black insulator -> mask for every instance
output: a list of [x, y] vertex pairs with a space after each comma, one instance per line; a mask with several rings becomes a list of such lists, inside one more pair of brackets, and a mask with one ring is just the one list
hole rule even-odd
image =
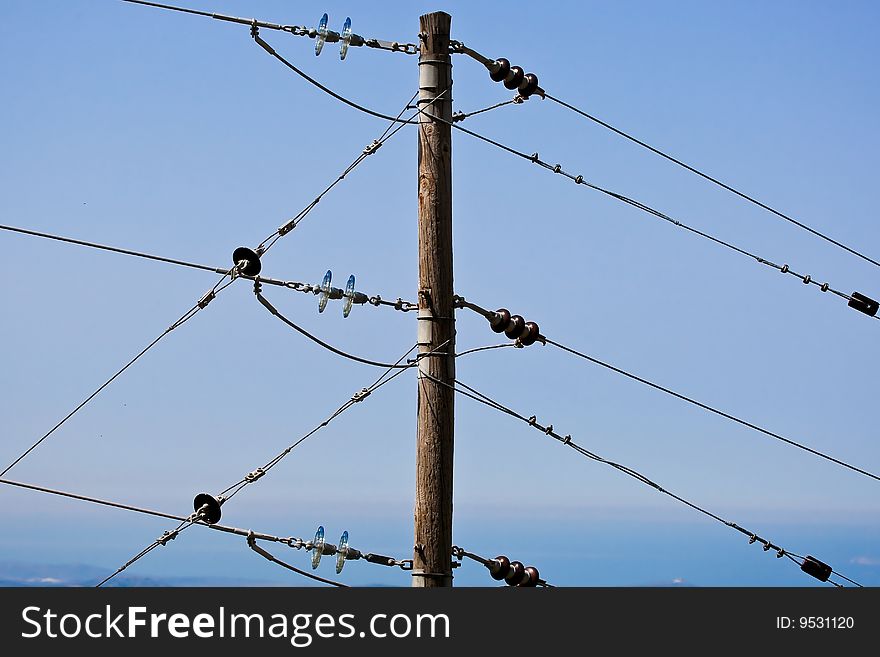
[[514, 561], [510, 563], [510, 571], [505, 579], [506, 583], [511, 586], [518, 586], [522, 580], [525, 574], [525, 569], [522, 563], [518, 561]]
[[501, 316], [500, 321], [491, 325], [492, 330], [497, 333], [500, 333], [505, 331], [510, 321], [511, 317], [510, 312], [506, 309], [502, 308], [497, 310], [496, 313]]
[[823, 582], [827, 581], [833, 570], [830, 566], [811, 556], [806, 556], [800, 568], [806, 573]]
[[538, 79], [536, 75], [531, 73], [529, 73], [524, 76], [523, 82], [518, 87], [518, 92], [521, 97], [527, 98], [534, 93], [538, 88]]
[[508, 338], [515, 339], [520, 337], [525, 330], [525, 320], [519, 315], [512, 316], [505, 334]]
[[221, 518], [221, 506], [222, 502], [213, 496], [207, 493], [201, 493], [195, 496], [193, 505], [195, 513], [199, 513], [202, 508], [206, 507], [203, 512], [201, 519], [208, 524], [216, 524]]
[[506, 556], [500, 555], [494, 560], [497, 565], [497, 568], [490, 567], [490, 573], [493, 579], [501, 581], [506, 578], [510, 571], [511, 564], [509, 560]]
[[500, 82], [505, 79], [510, 71], [510, 61], [504, 58], [500, 58], [494, 61], [492, 70], [490, 70], [490, 78], [496, 82]]
[[260, 258], [256, 252], [247, 247], [238, 247], [233, 253], [232, 257], [234, 265], [237, 265], [244, 260], [246, 264], [241, 268], [240, 273], [246, 276], [257, 276], [261, 270], [261, 263]]
[[524, 70], [518, 66], [513, 66], [504, 81], [504, 86], [509, 90], [517, 89], [524, 79]]
[[853, 292], [849, 301], [848, 305], [853, 308], [870, 316], [875, 316], [880, 308], [880, 304], [876, 301], [868, 297], [857, 292]]
[[523, 346], [529, 346], [535, 342], [540, 334], [539, 326], [533, 322], [527, 322], [525, 325], [526, 330], [520, 338], [520, 341]]
[[525, 573], [525, 577], [528, 577], [523, 582], [518, 585], [521, 587], [536, 587], [540, 578], [539, 572], [534, 566], [529, 566], [524, 569]]

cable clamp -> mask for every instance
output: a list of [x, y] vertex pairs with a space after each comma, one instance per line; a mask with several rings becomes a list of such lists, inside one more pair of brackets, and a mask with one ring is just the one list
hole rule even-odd
[[828, 282], [826, 282], [822, 284], [820, 289], [821, 289], [822, 292], [826, 292], [829, 290], [829, 286], [830, 287]]
[[179, 533], [179, 530], [169, 531], [165, 530], [163, 534], [157, 541], [158, 544], [164, 547], [168, 542], [175, 539]]
[[363, 154], [367, 156], [371, 155], [377, 151], [382, 145], [382, 142], [378, 141], [379, 140], [375, 140], [363, 149]]
[[751, 535], [750, 535], [748, 543], [751, 544], [755, 543], [758, 538], [757, 535], [753, 534]]
[[781, 269], [781, 273], [788, 273], [789, 271], [789, 266], [788, 264], [784, 264]]
[[564, 445], [569, 445], [571, 442], [571, 435], [566, 435], [563, 439], [563, 441], [562, 441]]
[[804, 276], [803, 279], [804, 284], [809, 284], [811, 281], [811, 276], [808, 274]]
[[277, 232], [278, 235], [283, 237], [284, 236], [295, 228], [296, 224], [294, 220], [290, 220], [285, 224], [278, 229]]
[[203, 309], [207, 307], [210, 302], [216, 297], [215, 291], [211, 290], [204, 295], [197, 303], [198, 309]]
[[466, 119], [468, 115], [460, 111], [456, 111], [458, 112], [453, 113], [452, 118], [453, 123], [459, 122], [464, 120]]
[[252, 483], [256, 481], [260, 478], [265, 475], [265, 471], [261, 468], [257, 468], [245, 476], [245, 482]]
[[548, 435], [552, 434], [553, 432], [553, 425], [551, 424], [544, 429], [544, 433]]
[[578, 175], [574, 180], [575, 183], [578, 184], [583, 184], [584, 180], [582, 175]]
[[528, 424], [532, 426], [536, 426], [537, 422], [537, 418], [533, 415], [528, 418]]
[[362, 401], [370, 395], [371, 391], [367, 388], [364, 388], [357, 392], [351, 397], [351, 401], [357, 403]]
[[537, 151], [527, 158], [533, 163], [537, 163], [539, 159], [539, 155]]
[[560, 164], [556, 164], [552, 169], [554, 173], [558, 173], [557, 174], [562, 172], [562, 168]]
[[776, 555], [778, 557], [776, 558], [781, 558], [787, 554], [783, 548], [779, 548]]

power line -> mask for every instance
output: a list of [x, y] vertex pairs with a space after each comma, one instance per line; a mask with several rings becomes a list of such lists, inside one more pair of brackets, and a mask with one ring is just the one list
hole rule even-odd
[[[690, 226], [634, 199], [586, 181], [583, 176], [570, 174], [558, 164], [552, 165], [542, 160], [536, 152], [530, 155], [466, 128], [457, 123], [426, 113], [423, 108], [416, 108], [416, 112], [449, 126], [516, 156], [534, 163], [551, 172], [562, 175], [579, 185], [583, 185], [623, 202], [696, 235], [779, 271], [796, 277], [806, 284], [814, 284], [824, 292], [830, 292], [848, 301], [849, 306], [877, 319], [876, 315], [880, 306], [877, 301], [856, 292], [850, 295], [831, 287], [828, 282], [820, 282], [808, 274], [802, 275], [797, 273], [786, 264], [780, 265], [705, 232]], [[400, 120], [374, 111], [351, 101], [334, 92], [309, 76], [276, 52], [256, 35], [256, 40], [266, 51], [308, 82], [331, 96], [364, 113], [391, 121], [400, 122]]]
[[547, 170], [565, 177], [580, 185], [582, 185], [625, 203], [696, 235], [756, 261], [760, 264], [773, 268], [782, 273], [796, 277], [806, 284], [813, 284], [820, 288], [822, 292], [830, 292], [846, 300], [849, 306], [878, 320], [878, 302], [856, 291], [850, 295], [831, 287], [828, 282], [821, 282], [808, 274], [800, 274], [791, 269], [788, 264], [779, 265], [754, 253], [688, 225], [664, 213], [638, 201], [585, 180], [581, 175], [570, 174], [558, 164], [552, 165], [542, 160], [536, 151], [532, 156], [456, 124], [452, 124], [438, 117], [431, 117], [435, 120], [446, 123], [459, 130], [511, 154], [534, 163]]
[[37, 447], [86, 405], [167, 335], [188, 321], [213, 300], [216, 295], [235, 281], [234, 277], [224, 284], [225, 278], [233, 274], [239, 265], [236, 265], [225, 274], [209, 292], [202, 296], [200, 300], [121, 368], [101, 385], [48, 431], [29, 447], [0, 473], [0, 478], [4, 475], [33, 451]]
[[8, 231], [87, 247], [166, 263], [221, 274], [226, 274], [228, 269], [219, 268], [137, 251], [90, 242], [13, 226], [0, 225], [0, 230]]
[[[254, 28], [263, 28], [286, 32], [297, 37], [321, 38], [324, 42], [333, 43], [344, 40], [346, 44], [346, 50], [350, 46], [358, 47], [362, 46], [411, 55], [418, 54], [418, 48], [417, 44], [383, 40], [374, 38], [367, 38], [351, 33], [345, 37], [331, 30], [327, 30], [325, 25], [323, 30], [292, 25], [284, 25], [262, 21], [252, 18], [244, 18], [142, 0], [121, 0], [129, 3], [198, 16], [244, 25]], [[343, 60], [345, 55], [340, 55]]]
[[734, 194], [792, 224], [880, 268], [880, 262], [848, 246], [778, 210], [702, 171], [660, 150], [587, 112], [546, 93], [542, 97], [560, 105], [652, 152]]
[[695, 174], [802, 229], [876, 266], [880, 266], [880, 262], [783, 213], [747, 194], [674, 157], [581, 109], [549, 94], [538, 85], [538, 78], [533, 74], [524, 74], [522, 67], [511, 67], [509, 61], [503, 58], [491, 59], [457, 41], [450, 43], [452, 52], [465, 54], [482, 64], [489, 72], [491, 79], [496, 82], [503, 82], [507, 89], [518, 89], [520, 96], [526, 99], [533, 94], [556, 103]]
[[544, 337], [543, 342], [621, 375], [717, 415], [819, 457], [880, 482], [880, 476], [836, 458], [832, 456], [733, 415], [653, 382], [594, 357]]
[[[292, 537], [286, 538], [218, 524], [209, 524], [201, 519], [198, 513], [185, 517], [83, 495], [15, 481], [0, 479], [0, 484], [11, 486], [110, 507], [162, 518], [178, 520], [180, 524], [173, 530], [164, 532], [162, 536], [141, 551], [115, 572], [97, 585], [101, 586], [160, 545], [164, 545], [190, 526], [196, 525], [217, 531], [246, 537], [250, 540], [260, 540], [281, 543], [293, 548], [307, 547], [308, 543]], [[382, 565], [396, 565], [399, 563], [387, 564], [375, 559], [371, 560], [370, 557], [377, 557], [371, 553], [362, 555], [358, 554], [357, 558], [363, 557], [372, 563], [382, 563]], [[316, 578], [317, 576], [302, 572], [306, 576]]]
[[[24, 228], [0, 225], [0, 229], [31, 236], [35, 236], [48, 239], [151, 260], [225, 275], [229, 270], [223, 268], [202, 264], [179, 260], [147, 253], [85, 241], [63, 236], [35, 231]], [[295, 291], [310, 294], [318, 294], [323, 291], [320, 285], [276, 279], [258, 275], [254, 276], [239, 273], [237, 277], [277, 287], [282, 287]], [[369, 304], [376, 307], [384, 306], [404, 312], [409, 312], [418, 308], [417, 304], [404, 300], [399, 297], [394, 301], [384, 300], [379, 294], [370, 296], [364, 294], [362, 302], [356, 295], [353, 302], [357, 304]]]
[[[285, 449], [264, 465], [253, 470], [240, 480], [223, 490], [216, 499], [218, 503], [218, 507], [228, 501], [244, 488], [260, 479], [300, 444], [326, 426], [337, 417], [356, 404], [362, 401], [375, 391], [400, 374], [402, 370], [389, 377], [392, 370], [388, 369], [371, 385], [355, 394], [326, 419]], [[100, 583], [99, 587], [117, 575], [160, 545], [165, 546], [169, 540], [173, 540], [179, 533], [193, 524], [197, 520], [203, 519], [203, 514], [198, 511], [192, 516], [183, 520], [177, 528], [167, 531]], [[291, 566], [279, 562], [286, 567], [321, 581], [327, 581], [300, 571]], [[416, 348], [413, 346], [399, 358], [398, 363], [407, 357]], [[248, 537], [249, 544], [253, 548], [251, 544], [252, 532]], [[217, 523], [207, 523], [210, 527], [215, 527]], [[36, 490], [47, 490], [36, 487], [30, 487]], [[302, 540], [295, 544], [302, 547]], [[76, 499], [87, 499], [78, 495]], [[288, 545], [294, 545], [289, 540]]]
[[539, 431], [576, 451], [583, 456], [611, 467], [670, 497], [712, 519], [740, 532], [749, 537], [750, 542], [761, 542], [764, 551], [775, 550], [777, 557], [782, 558], [787, 552], [783, 548], [732, 522], [687, 499], [664, 488], [644, 475], [633, 469], [600, 456], [574, 443], [570, 435], [563, 436], [555, 431], [552, 424], [544, 426], [537, 422], [536, 416], [527, 417], [509, 408], [458, 380], [452, 386], [423, 372], [424, 377], [439, 385], [445, 386], [473, 400], [524, 422]]
[[[495, 332], [503, 332], [516, 342], [508, 343], [512, 346], [523, 346], [537, 342], [554, 347], [674, 397], [761, 433], [861, 474], [880, 481], [880, 477], [874, 474], [755, 424], [670, 389], [587, 354], [549, 339], [545, 336], [540, 334], [537, 325], [533, 322], [524, 322], [523, 318], [517, 315], [511, 316], [509, 310], [503, 309], [493, 312], [467, 300], [461, 296], [456, 296], [456, 307], [466, 308], [487, 319]], [[530, 327], [528, 340], [520, 334], [511, 331], [511, 327], [515, 328]], [[534, 334], [530, 333], [533, 327]]]

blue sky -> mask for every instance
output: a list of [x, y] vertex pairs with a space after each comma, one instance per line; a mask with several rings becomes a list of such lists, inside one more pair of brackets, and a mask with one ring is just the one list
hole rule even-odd
[[[237, 245], [254, 245], [300, 210], [387, 126], [307, 86], [252, 43], [247, 28], [109, 1], [65, 2], [4, 2], [0, 30], [1, 222], [225, 267]], [[870, 470], [880, 470], [875, 412], [879, 323], [846, 307], [844, 302], [458, 133], [454, 134], [455, 291], [487, 307], [506, 307], [539, 323], [545, 335]], [[326, 10], [335, 29], [350, 15], [355, 33], [413, 42], [422, 12], [443, 9], [453, 15], [453, 36], [491, 57], [504, 57], [539, 76], [542, 87], [876, 258], [880, 251], [874, 194], [878, 147], [877, 5], [873, 3], [553, 3], [388, 2], [368, 9], [360, 4], [190, 0], [190, 7], [311, 27]], [[222, 490], [308, 431], [379, 372], [332, 356], [271, 319], [241, 281], [168, 337], [8, 474], [11, 478], [178, 513], [188, 513], [195, 492]], [[663, 486], [800, 554], [814, 554], [863, 584], [880, 585], [879, 484], [546, 347], [483, 352], [458, 362], [459, 379], [527, 415], [534, 414], [597, 453], [640, 470]], [[533, 562], [550, 582], [577, 585], [625, 585], [684, 581], [699, 585], [812, 585], [815, 581], [730, 530], [465, 398], [457, 399], [454, 541], [475, 552]], [[213, 275], [3, 232], [1, 462], [8, 463], [187, 309], [216, 281]], [[308, 536], [322, 523], [331, 537], [348, 528], [354, 547], [407, 557], [412, 544], [416, 388], [413, 376], [403, 375], [302, 445], [271, 474], [224, 506], [224, 523], [282, 535]], [[468, 119], [464, 125], [664, 211], [689, 224], [846, 291], [880, 296], [878, 270], [547, 101], [535, 99]], [[339, 283], [354, 272], [364, 293], [416, 299], [416, 133], [405, 128], [340, 185], [263, 259], [266, 276], [317, 283], [329, 267]], [[118, 566], [169, 526], [157, 520], [6, 488], [0, 491], [0, 558]], [[321, 82], [378, 111], [396, 114], [418, 84], [416, 58], [360, 48], [341, 63], [333, 46], [316, 59], [312, 41], [264, 31], [263, 38]], [[415, 342], [415, 316], [365, 305], [343, 320], [338, 301], [320, 316], [314, 297], [269, 288], [266, 298], [321, 338], [370, 359], [394, 360]], [[142, 574], [239, 574], [300, 584], [247, 551], [244, 541], [195, 529], [133, 567]], [[455, 109], [468, 112], [512, 97], [472, 60], [455, 57]], [[459, 350], [498, 342], [481, 318], [462, 312], [457, 321]], [[406, 574], [352, 562], [345, 582], [409, 585]], [[491, 584], [481, 567], [469, 564], [456, 574], [459, 585]]]

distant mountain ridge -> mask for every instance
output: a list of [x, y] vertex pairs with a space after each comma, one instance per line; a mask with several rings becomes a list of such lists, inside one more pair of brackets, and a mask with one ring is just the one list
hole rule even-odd
[[[93, 587], [113, 571], [112, 570], [84, 564], [41, 564], [24, 562], [0, 561], [0, 587]], [[104, 585], [110, 587], [204, 587], [285, 586], [285, 584], [274, 581], [239, 578], [215, 577], [164, 577], [127, 575], [122, 573]]]

